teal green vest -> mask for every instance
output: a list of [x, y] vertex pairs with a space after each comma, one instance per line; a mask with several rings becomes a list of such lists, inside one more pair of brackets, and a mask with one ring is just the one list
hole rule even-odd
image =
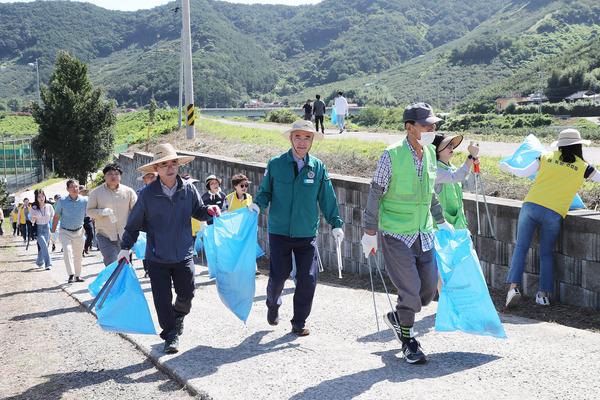
[[386, 193], [381, 199], [379, 211], [379, 229], [388, 232], [399, 234], [414, 234], [418, 232], [432, 232], [434, 228], [433, 220], [430, 209], [436, 176], [437, 167], [436, 163], [435, 148], [432, 144], [423, 147], [423, 167], [422, 180], [419, 180], [411, 151], [405, 138], [401, 143], [393, 145], [387, 148], [391, 160], [392, 170], [391, 182]]
[[[456, 229], [467, 229], [467, 223], [463, 205], [463, 192], [461, 183], [446, 183], [442, 185], [442, 191], [438, 194], [438, 198], [443, 210], [444, 219]], [[452, 165], [447, 165], [439, 161], [438, 162], [438, 168], [442, 168], [449, 171], [454, 171], [457, 169]]]

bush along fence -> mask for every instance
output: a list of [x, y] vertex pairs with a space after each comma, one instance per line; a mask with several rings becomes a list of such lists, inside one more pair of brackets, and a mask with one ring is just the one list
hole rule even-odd
[[[555, 282], [554, 301], [600, 310], [600, 213], [584, 210], [571, 212], [563, 224], [561, 234], [555, 248]], [[481, 260], [482, 270], [488, 284], [494, 288], [507, 289], [508, 285], [504, 284], [516, 240], [516, 231], [518, 216], [522, 202], [492, 197], [487, 198], [491, 220], [496, 232], [496, 237], [492, 238], [488, 226], [484, 223], [486, 218], [485, 207], [480, 203], [481, 234], [477, 234], [476, 204], [474, 195], [465, 193], [465, 209], [476, 249]], [[344, 274], [368, 274], [368, 265], [362, 253], [360, 242], [363, 231], [363, 210], [366, 204], [370, 181], [368, 179], [331, 174], [337, 197], [341, 216], [344, 221], [345, 240], [342, 247]], [[223, 178], [223, 189], [226, 193], [232, 190], [229, 178], [236, 173], [244, 173], [253, 183], [249, 193], [255, 194], [263, 177], [266, 164], [242, 162], [231, 158], [196, 153], [182, 152], [197, 157], [182, 169], [203, 182], [206, 176], [214, 174]], [[124, 168], [123, 183], [137, 189], [141, 185], [136, 179], [139, 174], [135, 169], [151, 160], [151, 154], [137, 152], [132, 154], [120, 154], [118, 160]], [[331, 271], [337, 270], [335, 243], [331, 235], [331, 228], [322, 220], [320, 225], [318, 241], [319, 250], [325, 269]], [[534, 238], [528, 257], [523, 282], [524, 294], [534, 296], [537, 289], [539, 274], [538, 238]], [[267, 218], [263, 212], [259, 219], [259, 242], [268, 254]], [[384, 267], [383, 256], [378, 252], [378, 262]], [[201, 192], [205, 189], [201, 184], [197, 187]]]

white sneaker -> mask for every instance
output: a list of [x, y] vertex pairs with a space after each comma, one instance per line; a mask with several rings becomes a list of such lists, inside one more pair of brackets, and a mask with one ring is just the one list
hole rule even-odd
[[537, 292], [536, 297], [536, 303], [543, 306], [550, 306], [549, 298], [541, 292]]
[[507, 294], [505, 308], [510, 308], [515, 306], [520, 302], [521, 298], [521, 294], [518, 288], [514, 288], [509, 290]]

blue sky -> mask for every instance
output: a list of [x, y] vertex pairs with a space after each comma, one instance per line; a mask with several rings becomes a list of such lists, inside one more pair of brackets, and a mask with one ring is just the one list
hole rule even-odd
[[[88, 2], [108, 9], [130, 11], [141, 9], [147, 9], [174, 1], [172, 0], [135, 0], [89, 0]], [[322, 0], [237, 0], [229, 2], [237, 3], [254, 4], [258, 3], [263, 4], [282, 4], [291, 5], [314, 4], [319, 2]], [[23, 2], [32, 1], [30, 0], [0, 0], [0, 3]]]

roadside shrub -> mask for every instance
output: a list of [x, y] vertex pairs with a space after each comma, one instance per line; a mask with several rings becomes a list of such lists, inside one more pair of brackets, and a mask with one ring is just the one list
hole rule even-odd
[[271, 111], [267, 114], [266, 119], [268, 122], [283, 123], [287, 124], [292, 123], [301, 118], [295, 113], [289, 109], [282, 109], [276, 110]]

